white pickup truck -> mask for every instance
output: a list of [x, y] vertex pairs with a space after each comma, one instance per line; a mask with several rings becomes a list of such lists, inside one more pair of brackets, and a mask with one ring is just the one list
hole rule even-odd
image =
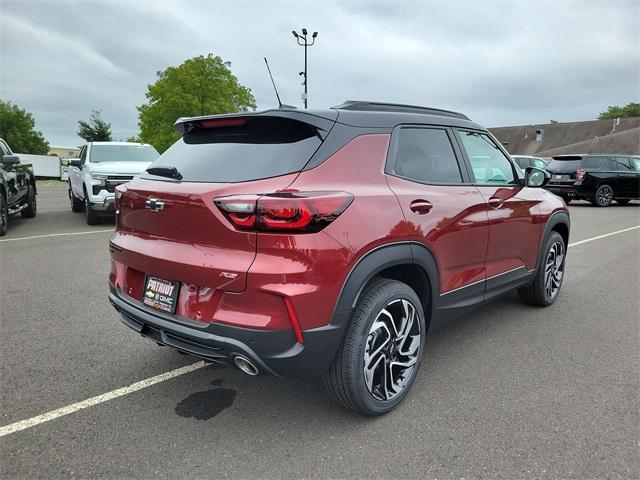
[[102, 217], [114, 215], [114, 205], [115, 187], [120, 184], [128, 182], [143, 172], [158, 158], [159, 154], [154, 147], [148, 144], [121, 142], [90, 142], [81, 148], [79, 158], [69, 160], [68, 188], [72, 212], [85, 211], [87, 224], [92, 225], [99, 223]]

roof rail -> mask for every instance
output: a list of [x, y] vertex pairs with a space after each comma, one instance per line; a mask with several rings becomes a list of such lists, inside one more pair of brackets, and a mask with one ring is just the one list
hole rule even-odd
[[386, 112], [413, 113], [445, 116], [470, 120], [467, 116], [462, 113], [434, 108], [409, 105], [388, 103], [364, 101], [347, 100], [343, 103], [331, 108], [351, 111]]

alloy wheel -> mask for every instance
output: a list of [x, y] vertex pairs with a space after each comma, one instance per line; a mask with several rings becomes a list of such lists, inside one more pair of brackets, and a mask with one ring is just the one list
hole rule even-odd
[[396, 299], [387, 304], [376, 317], [369, 331], [365, 347], [364, 358], [364, 377], [367, 388], [373, 397], [381, 401], [389, 401], [402, 392], [410, 379], [419, 359], [422, 331], [421, 322], [415, 306], [407, 299]]
[[553, 299], [559, 292], [562, 281], [564, 270], [564, 246], [562, 242], [556, 240], [551, 247], [548, 253], [545, 265], [545, 294], [548, 299]]
[[607, 205], [612, 202], [613, 196], [613, 191], [610, 187], [605, 185], [601, 187], [598, 191], [598, 200], [601, 206], [602, 205]]

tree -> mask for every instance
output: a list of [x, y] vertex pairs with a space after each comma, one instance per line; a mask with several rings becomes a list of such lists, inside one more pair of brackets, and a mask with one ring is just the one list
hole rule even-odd
[[223, 61], [221, 57], [210, 54], [189, 59], [177, 67], [169, 67], [163, 71], [157, 72], [158, 80], [153, 84], [148, 86], [146, 97], [149, 102], [138, 107], [140, 132], [139, 139], [143, 142], [152, 144], [161, 154], [181, 136], [173, 129], [173, 124], [179, 117], [238, 112], [256, 108], [255, 100], [250, 89], [239, 84], [237, 79], [230, 71], [230, 62]]
[[0, 100], [0, 137], [4, 139], [15, 153], [19, 153], [43, 155], [47, 154], [49, 150], [49, 145], [41, 132], [35, 130], [35, 121], [32, 114], [20, 108], [14, 104]]
[[78, 136], [79, 136], [88, 142], [99, 141], [112, 141], [111, 130], [111, 124], [103, 120], [101, 116], [101, 112], [97, 110], [93, 110], [90, 115], [88, 122], [82, 121], [78, 121], [79, 127]]
[[634, 103], [632, 102], [622, 107], [616, 105], [614, 106], [609, 106], [605, 112], [601, 112], [598, 117], [599, 120], [612, 119], [623, 117], [633, 117], [640, 116], [640, 103]]

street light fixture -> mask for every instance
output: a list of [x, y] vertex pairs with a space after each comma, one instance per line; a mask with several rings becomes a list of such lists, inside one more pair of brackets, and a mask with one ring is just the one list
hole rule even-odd
[[305, 110], [308, 106], [308, 79], [307, 56], [307, 48], [313, 45], [318, 34], [318, 32], [313, 32], [310, 44], [307, 39], [308, 32], [306, 28], [302, 28], [302, 33], [300, 34], [295, 31], [295, 30], [291, 32], [296, 39], [299, 46], [304, 46], [304, 71], [299, 73], [304, 77], [304, 95], [303, 93], [304, 106]]

